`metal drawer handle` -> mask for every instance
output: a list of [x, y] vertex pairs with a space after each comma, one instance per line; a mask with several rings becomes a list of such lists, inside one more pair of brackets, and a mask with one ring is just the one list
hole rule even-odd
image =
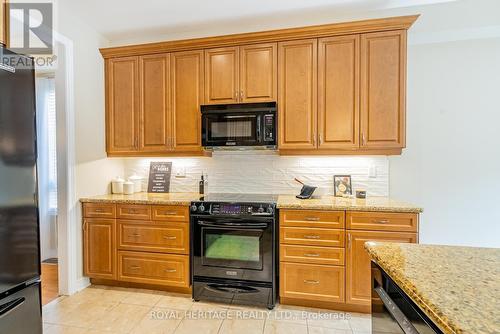
[[136, 237], [140, 237], [141, 235], [138, 233], [133, 233], [132, 236]]
[[178, 213], [175, 211], [163, 211], [163, 214], [161, 211], [160, 214], [167, 215], [175, 215]]
[[103, 213], [106, 211], [104, 209], [100, 208], [95, 208], [94, 212], [95, 211], [97, 213]]
[[322, 238], [318, 235], [304, 235], [304, 238], [307, 239], [319, 239]]
[[131, 270], [134, 270], [142, 268], [139, 266], [133, 265], [129, 267]]
[[312, 284], [316, 285], [320, 283], [320, 281], [316, 280], [304, 280], [303, 282], [306, 284]]
[[164, 271], [168, 273], [174, 273], [178, 271], [175, 269], [165, 269]]
[[321, 219], [318, 217], [306, 217], [305, 220], [308, 221], [318, 221]]
[[372, 222], [381, 224], [385, 224], [389, 223], [389, 220], [375, 220]]
[[304, 256], [307, 257], [318, 257], [321, 255], [317, 253], [305, 253]]
[[163, 236], [164, 239], [169, 240], [175, 240], [178, 238], [175, 236]]

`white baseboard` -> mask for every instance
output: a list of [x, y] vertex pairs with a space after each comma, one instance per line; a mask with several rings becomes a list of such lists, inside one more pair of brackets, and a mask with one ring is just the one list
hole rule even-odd
[[75, 290], [72, 294], [76, 293], [84, 289], [89, 286], [91, 285], [89, 278], [85, 277], [83, 277], [78, 280], [77, 281], [75, 285]]

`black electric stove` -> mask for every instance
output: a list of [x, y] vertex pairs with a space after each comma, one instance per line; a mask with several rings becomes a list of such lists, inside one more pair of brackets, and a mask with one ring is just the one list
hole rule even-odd
[[193, 297], [194, 301], [207, 300], [236, 304], [259, 305], [265, 306], [270, 309], [274, 308], [276, 297], [276, 230], [275, 226], [277, 222], [276, 205], [276, 195], [254, 194], [209, 194], [191, 204], [191, 242]]

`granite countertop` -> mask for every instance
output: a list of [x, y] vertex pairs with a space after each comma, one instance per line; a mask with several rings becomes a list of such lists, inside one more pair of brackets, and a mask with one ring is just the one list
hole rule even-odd
[[500, 249], [409, 244], [369, 242], [364, 245], [372, 258], [382, 268], [429, 317], [445, 333], [470, 333], [479, 334], [500, 333]]
[[277, 204], [278, 208], [295, 209], [307, 209], [330, 210], [368, 211], [392, 212], [415, 213], [421, 213], [423, 209], [413, 205], [385, 197], [368, 197], [367, 199], [363, 199], [335, 197], [330, 195], [323, 196], [319, 198], [315, 198], [304, 200], [298, 199], [293, 195], [280, 195]]
[[86, 203], [116, 203], [139, 204], [148, 204], [171, 205], [190, 205], [191, 201], [199, 200], [200, 196], [198, 193], [150, 193], [142, 192], [130, 195], [118, 194], [113, 194], [103, 195], [81, 198], [79, 202]]

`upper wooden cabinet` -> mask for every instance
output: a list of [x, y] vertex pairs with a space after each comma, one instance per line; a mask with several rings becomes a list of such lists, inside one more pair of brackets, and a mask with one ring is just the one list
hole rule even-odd
[[172, 98], [172, 114], [171, 119], [173, 140], [172, 145], [172, 149], [178, 152], [191, 151], [193, 152], [201, 150], [201, 121], [200, 106], [203, 102], [204, 79], [203, 56], [203, 51], [189, 51], [185, 52], [171, 53], [171, 76]]
[[205, 51], [205, 104], [211, 104], [253, 102], [263, 102], [276, 100], [277, 82], [277, 60], [276, 43], [269, 43], [227, 48], [210, 49]]
[[8, 0], [0, 0], [0, 44], [7, 45], [8, 35], [8, 23], [9, 19], [8, 15]]
[[406, 79], [406, 30], [363, 34], [361, 38], [361, 147], [371, 149], [405, 148], [405, 123]]
[[205, 52], [205, 80], [206, 84], [205, 89], [205, 102], [208, 104], [235, 103], [239, 101], [239, 56], [238, 47], [233, 47], [231, 48], [222, 48], [207, 50]]
[[170, 82], [169, 78], [170, 74], [170, 54], [140, 57], [140, 92], [141, 94], [139, 150], [143, 152], [153, 151], [154, 152], [165, 152], [169, 150], [171, 137], [170, 124], [168, 116], [170, 115]]
[[279, 69], [279, 96], [278, 100], [279, 126], [279, 149], [311, 149], [316, 148], [317, 126], [317, 39], [309, 39], [279, 43], [279, 59], [278, 63]]
[[107, 83], [107, 150], [109, 156], [157, 155], [171, 155], [177, 152], [196, 154], [201, 154], [200, 123], [201, 123], [199, 107], [203, 100], [203, 51], [191, 51], [168, 54], [163, 54], [134, 57], [115, 58], [107, 61], [106, 79]]
[[406, 31], [419, 16], [403, 16], [354, 22], [174, 41], [100, 49], [106, 61], [107, 131], [107, 151], [109, 156], [202, 155], [200, 105], [263, 102], [278, 101], [278, 148], [281, 155], [317, 155], [348, 154], [389, 155], [400, 154], [405, 145], [406, 61]]
[[275, 101], [277, 94], [277, 43], [270, 43], [268, 44], [249, 45], [240, 47], [240, 102], [260, 102]]
[[318, 100], [318, 117], [319, 149], [354, 149], [359, 147], [359, 67], [360, 39], [359, 35], [351, 35], [319, 39]]
[[139, 146], [138, 138], [139, 130], [139, 111], [140, 107], [139, 80], [139, 57], [125, 57], [112, 59], [107, 61], [106, 79], [107, 93], [107, 149], [108, 153], [133, 153], [137, 151]]

